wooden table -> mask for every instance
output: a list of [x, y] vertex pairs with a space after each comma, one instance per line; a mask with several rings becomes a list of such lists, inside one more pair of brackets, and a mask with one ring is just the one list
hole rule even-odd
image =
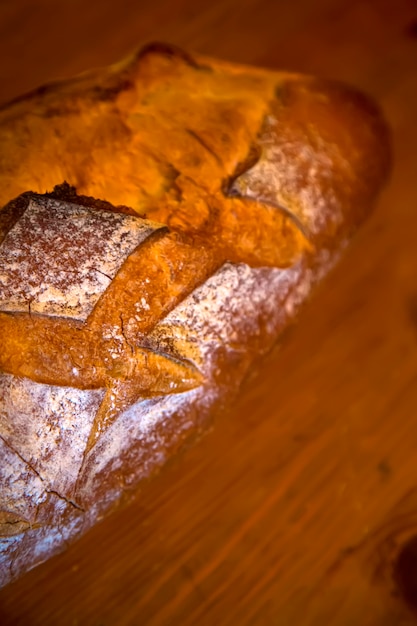
[[415, 624], [417, 607], [417, 494], [417, 10], [416, 0], [293, 0], [289, 3], [270, 0], [89, 0], [17, 0], [0, 3], [0, 101], [4, 101], [43, 82], [112, 62], [148, 40], [166, 40], [201, 52], [235, 61], [296, 70], [350, 81], [378, 98], [393, 129], [395, 164], [394, 175], [376, 211], [339, 266], [321, 288], [280, 347], [266, 359], [259, 374], [248, 381], [233, 412], [217, 422], [211, 434], [164, 469], [161, 475], [143, 487], [135, 502], [97, 526], [75, 545], [0, 592], [0, 623], [30, 626], [219, 625], [318, 625], [391, 626]]

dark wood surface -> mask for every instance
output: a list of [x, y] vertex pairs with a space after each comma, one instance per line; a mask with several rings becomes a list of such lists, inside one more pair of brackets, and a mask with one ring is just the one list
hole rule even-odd
[[89, 0], [6, 0], [0, 4], [0, 101], [5, 101], [42, 83], [116, 60], [148, 40], [164, 40], [229, 60], [313, 73], [350, 82], [372, 94], [381, 104], [392, 127], [395, 157], [393, 177], [376, 211], [338, 267], [321, 287], [285, 340], [263, 363], [261, 371], [248, 381], [232, 413], [218, 420], [212, 432], [143, 488], [134, 502], [97, 526], [75, 545], [0, 592], [0, 623], [30, 626], [191, 625], [333, 625], [409, 626], [417, 620], [417, 550], [412, 540], [417, 534], [417, 3], [413, 0], [291, 0], [201, 0]]

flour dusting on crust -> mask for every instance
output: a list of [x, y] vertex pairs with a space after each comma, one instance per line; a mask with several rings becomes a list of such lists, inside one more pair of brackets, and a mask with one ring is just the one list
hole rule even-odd
[[26, 378], [22, 379], [6, 374], [0, 374], [0, 395], [3, 400], [0, 411], [0, 435], [5, 443], [18, 453], [37, 474], [42, 481], [45, 488], [55, 491], [63, 497], [72, 497], [78, 472], [83, 460], [83, 454], [95, 415], [104, 396], [104, 390], [81, 390], [76, 388], [52, 386], [36, 383]]
[[[105, 508], [122, 494], [127, 482], [131, 485], [137, 484], [155, 468], [162, 465], [170, 447], [211, 419], [217, 404], [222, 402], [226, 388], [230, 397], [236, 392], [253, 364], [253, 355], [261, 355], [270, 349], [276, 339], [277, 328], [282, 328], [294, 316], [314, 284], [332, 266], [333, 256], [324, 250], [318, 256], [318, 266], [312, 269], [305, 260], [288, 269], [251, 268], [247, 265], [227, 263], [183, 301], [158, 324], [145, 340], [149, 348], [166, 352], [178, 358], [189, 358], [203, 373], [205, 381], [200, 387], [184, 393], [139, 401], [124, 411], [102, 436], [87, 457], [79, 483], [80, 491], [76, 495], [85, 506], [95, 506], [98, 511]], [[98, 489], [104, 492], [108, 501], [95, 504], [94, 496]]]
[[294, 300], [294, 288], [303, 289], [303, 298], [308, 294], [313, 278], [313, 272], [305, 267], [301, 260], [297, 265], [287, 269], [251, 268], [245, 264], [226, 263], [212, 276], [181, 303], [157, 325], [147, 338], [147, 343], [156, 349], [163, 349], [176, 355], [182, 354], [197, 364], [206, 376], [210, 376], [213, 356], [218, 349], [226, 352], [247, 351], [251, 346], [262, 353], [262, 348], [268, 345], [275, 333], [277, 325], [284, 321], [288, 313], [286, 309], [289, 293]]
[[121, 213], [89, 208], [48, 198], [31, 198], [22, 216], [7, 234], [0, 246], [0, 310], [10, 312], [28, 312], [67, 317], [85, 321], [99, 299], [126, 259], [140, 243], [163, 226], [141, 218]]
[[[47, 496], [44, 483], [32, 468], [31, 469], [7, 443], [0, 436], [0, 482], [1, 486], [0, 495], [0, 511], [7, 511], [11, 514], [15, 513], [16, 519], [20, 519], [30, 524], [35, 522], [37, 509], [45, 500]], [[13, 502], [12, 508], [9, 502]]]

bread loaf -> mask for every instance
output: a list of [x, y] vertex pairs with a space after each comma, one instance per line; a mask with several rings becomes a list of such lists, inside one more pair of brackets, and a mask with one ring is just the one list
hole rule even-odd
[[246, 375], [273, 345], [316, 283], [332, 267], [352, 234], [369, 213], [389, 170], [389, 142], [386, 127], [375, 105], [368, 98], [338, 83], [292, 74], [241, 67], [189, 54], [168, 45], [149, 45], [125, 63], [40, 89], [5, 106], [0, 112], [0, 206], [0, 424], [0, 580], [3, 585], [60, 550], [130, 494], [193, 437], [200, 434], [233, 401]]

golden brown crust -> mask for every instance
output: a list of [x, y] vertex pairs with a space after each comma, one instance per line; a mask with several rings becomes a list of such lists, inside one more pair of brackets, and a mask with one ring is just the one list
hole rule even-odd
[[[132, 488], [163, 464], [187, 439], [200, 430], [233, 395], [256, 360], [270, 348], [315, 284], [336, 260], [347, 239], [369, 212], [390, 165], [387, 130], [376, 107], [366, 97], [342, 85], [302, 76], [245, 68], [191, 55], [167, 45], [153, 44], [117, 66], [44, 88], [10, 103], [0, 111], [0, 206], [0, 325], [0, 446], [5, 460], [0, 472], [0, 540], [3, 544], [0, 578], [4, 582], [47, 557], [92, 524]], [[69, 182], [46, 194], [61, 181]]]

